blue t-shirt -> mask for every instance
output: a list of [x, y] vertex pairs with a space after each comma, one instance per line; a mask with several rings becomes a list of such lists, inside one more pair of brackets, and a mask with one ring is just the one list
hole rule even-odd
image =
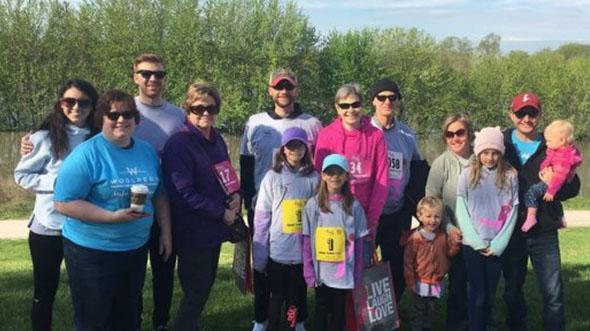
[[511, 139], [515, 147], [518, 156], [522, 165], [524, 165], [529, 158], [535, 153], [539, 146], [541, 142], [540, 136], [536, 139], [530, 142], [526, 142], [519, 139], [516, 134], [516, 130], [512, 131]]
[[99, 134], [79, 145], [64, 161], [58, 175], [54, 192], [54, 201], [67, 202], [77, 200], [85, 200], [97, 206], [112, 211], [130, 207], [130, 187], [134, 184], [143, 184], [149, 188], [149, 193], [143, 210], [151, 216], [134, 221], [117, 223], [106, 223], [90, 222], [70, 217], [66, 218], [62, 233], [64, 237], [81, 246], [96, 249], [110, 251], [125, 251], [139, 248], [147, 242], [153, 219], [154, 209], [152, 203], [152, 198], [159, 190], [160, 176], [159, 159], [154, 148], [146, 142], [135, 138], [131, 147], [127, 148], [121, 148], [109, 142], [103, 135]]

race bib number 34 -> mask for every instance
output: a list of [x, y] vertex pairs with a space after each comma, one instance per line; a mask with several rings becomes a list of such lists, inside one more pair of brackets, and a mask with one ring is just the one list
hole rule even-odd
[[339, 227], [317, 227], [315, 234], [315, 251], [317, 260], [327, 262], [341, 262], [345, 260], [345, 233], [343, 228]]
[[302, 214], [306, 201], [305, 199], [292, 199], [290, 200], [284, 200], [281, 205], [282, 211], [282, 215], [283, 233], [288, 234], [294, 234], [301, 233], [302, 229]]

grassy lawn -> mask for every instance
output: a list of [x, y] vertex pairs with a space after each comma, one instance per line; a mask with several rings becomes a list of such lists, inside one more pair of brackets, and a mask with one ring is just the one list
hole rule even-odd
[[[0, 283], [2, 287], [0, 294], [0, 330], [30, 330], [29, 314], [32, 291], [32, 276], [30, 259], [26, 240], [2, 240], [0, 244]], [[590, 330], [590, 321], [587, 308], [590, 295], [590, 259], [587, 254], [590, 250], [590, 228], [572, 228], [560, 232], [564, 280], [566, 291], [566, 314], [568, 330]], [[248, 330], [251, 326], [251, 321], [253, 313], [252, 296], [242, 296], [234, 286], [231, 274], [231, 259], [233, 250], [231, 245], [224, 245], [216, 282], [203, 316], [203, 326], [205, 330]], [[55, 305], [54, 318], [54, 330], [68, 330], [72, 328], [72, 317], [71, 304], [67, 287], [67, 276], [64, 269]], [[526, 291], [529, 308], [530, 330], [541, 330], [541, 300], [537, 291], [534, 273], [529, 272], [527, 276]], [[151, 277], [148, 271], [144, 301], [143, 329], [148, 331], [150, 326], [151, 296]], [[438, 304], [439, 310], [434, 330], [444, 330], [444, 299]], [[505, 308], [500, 295], [497, 295], [496, 320], [503, 326]], [[176, 284], [172, 310], [172, 315], [176, 313], [181, 295], [180, 287]], [[409, 315], [407, 298], [403, 298], [400, 308], [400, 316], [405, 319]], [[313, 291], [309, 291], [310, 321], [313, 321]], [[497, 293], [503, 293], [502, 282]]]

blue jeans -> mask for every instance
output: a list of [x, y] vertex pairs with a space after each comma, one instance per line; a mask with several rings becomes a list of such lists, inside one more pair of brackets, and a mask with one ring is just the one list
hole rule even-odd
[[537, 280], [537, 284], [543, 300], [543, 306], [542, 315], [544, 330], [565, 330], [564, 297], [558, 236], [556, 231], [526, 238], [515, 231], [508, 247], [503, 256], [506, 290], [504, 297], [507, 307], [507, 323], [510, 330], [527, 330], [526, 307], [522, 290], [526, 274], [527, 256], [530, 257]]
[[146, 267], [147, 255], [147, 247], [144, 246], [134, 250], [118, 252], [103, 251], [84, 247], [64, 238], [64, 253], [74, 311], [74, 322], [76, 330], [133, 330], [137, 328], [139, 305]]
[[474, 331], [486, 330], [487, 327], [495, 324], [493, 320], [493, 307], [495, 300], [495, 295], [501, 272], [501, 263], [499, 257], [493, 256], [487, 257], [476, 251], [469, 246], [463, 245], [463, 252], [467, 268], [468, 288], [469, 286], [468, 300], [469, 330]]

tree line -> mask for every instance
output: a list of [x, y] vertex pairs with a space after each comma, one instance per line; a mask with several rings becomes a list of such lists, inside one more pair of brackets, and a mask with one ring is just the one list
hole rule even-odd
[[[180, 104], [188, 85], [195, 80], [206, 79], [216, 84], [222, 93], [223, 106], [218, 125], [227, 132], [240, 133], [248, 116], [271, 104], [266, 92], [269, 72], [278, 67], [289, 67], [298, 74], [301, 86], [300, 101], [304, 109], [328, 123], [334, 116], [333, 98], [338, 86], [355, 81], [366, 91], [380, 77], [391, 77], [400, 84], [403, 97], [401, 116], [420, 134], [437, 133], [446, 115], [459, 111], [469, 114], [477, 126], [508, 123], [506, 115], [512, 97], [522, 90], [532, 90], [541, 96], [546, 119], [565, 118], [575, 123], [577, 136], [590, 135], [590, 45], [568, 44], [556, 50], [542, 50], [532, 54], [522, 51], [500, 53], [500, 37], [492, 33], [475, 43], [464, 38], [450, 37], [440, 40], [425, 32], [414, 28], [361, 29], [320, 35], [294, 2], [274, 0], [86, 0], [74, 5], [61, 1], [0, 0], [0, 130], [24, 130], [37, 125], [52, 106], [59, 83], [69, 77], [78, 77], [91, 81], [100, 91], [118, 87], [134, 93], [132, 81], [132, 59], [141, 52], [154, 51], [164, 56], [168, 73], [166, 97], [173, 103]], [[370, 111], [370, 102], [366, 101], [366, 109]]]

